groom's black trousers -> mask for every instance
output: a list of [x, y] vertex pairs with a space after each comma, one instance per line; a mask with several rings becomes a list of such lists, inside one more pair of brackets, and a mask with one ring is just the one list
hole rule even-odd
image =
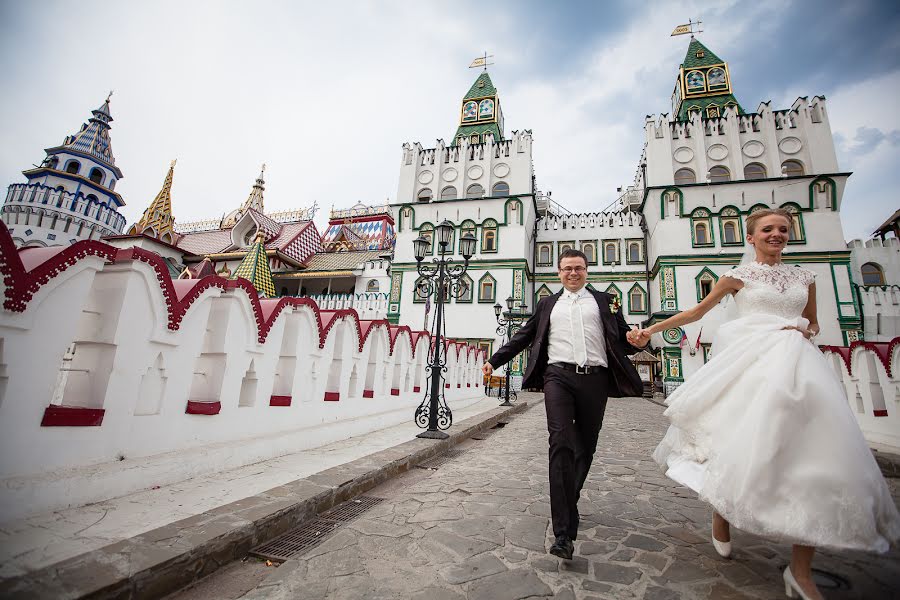
[[608, 373], [606, 369], [590, 374], [579, 374], [548, 364], [544, 377], [545, 406], [549, 436], [549, 476], [552, 522], [555, 536], [566, 535], [574, 540], [577, 534], [579, 521], [577, 503], [592, 462], [607, 402]]

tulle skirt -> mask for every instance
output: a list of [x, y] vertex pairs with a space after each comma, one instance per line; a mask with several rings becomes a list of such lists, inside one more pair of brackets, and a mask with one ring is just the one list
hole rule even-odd
[[786, 319], [772, 315], [754, 313], [722, 325], [714, 341], [712, 359], [669, 396], [665, 413], [672, 424], [653, 456], [669, 477], [695, 491], [738, 529], [789, 543], [884, 552], [900, 540], [900, 515], [846, 399], [842, 383], [818, 349], [797, 331], [781, 329], [787, 325], [807, 325], [806, 319]]

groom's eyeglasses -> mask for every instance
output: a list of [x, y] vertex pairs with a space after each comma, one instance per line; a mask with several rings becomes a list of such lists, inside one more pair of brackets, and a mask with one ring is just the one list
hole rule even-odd
[[582, 273], [588, 270], [584, 267], [580, 266], [574, 267], [564, 267], [559, 270], [564, 273], [569, 274], [573, 272], [578, 273]]

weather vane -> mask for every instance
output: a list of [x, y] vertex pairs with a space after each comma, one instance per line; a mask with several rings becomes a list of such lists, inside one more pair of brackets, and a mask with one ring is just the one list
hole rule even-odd
[[[699, 28], [702, 23], [699, 19], [696, 21], [689, 20], [688, 24], [682, 24], [677, 26], [670, 35], [669, 37], [687, 34], [703, 33], [703, 30]], [[698, 27], [695, 32], [694, 27]]]
[[495, 63], [489, 62], [487, 61], [491, 58], [493, 58], [493, 55], [488, 55], [486, 51], [485, 51], [484, 55], [477, 58], [473, 60], [469, 67], [470, 68], [483, 67], [486, 72], [487, 70], [487, 66]]

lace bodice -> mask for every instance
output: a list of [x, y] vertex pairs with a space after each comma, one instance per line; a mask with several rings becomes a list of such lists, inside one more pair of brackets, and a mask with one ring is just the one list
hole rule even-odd
[[810, 270], [781, 263], [772, 266], [756, 262], [742, 265], [723, 274], [723, 276], [735, 278], [743, 282], [744, 286], [735, 296], [735, 304], [740, 315], [755, 313], [772, 314], [786, 318], [795, 318], [800, 316], [808, 301], [808, 286], [814, 282], [815, 274]]

